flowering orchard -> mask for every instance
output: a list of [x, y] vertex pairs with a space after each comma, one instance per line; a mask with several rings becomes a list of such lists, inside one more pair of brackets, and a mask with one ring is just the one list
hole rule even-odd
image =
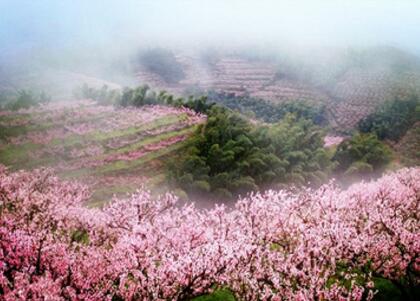
[[[6, 111], [0, 116], [0, 162], [14, 169], [30, 169], [47, 166], [54, 169], [60, 176], [75, 178], [89, 184], [95, 192], [102, 191], [102, 195], [94, 195], [94, 199], [98, 198], [102, 201], [108, 198], [116, 191], [133, 191], [140, 181], [144, 182], [145, 177], [149, 178], [148, 183], [162, 178], [164, 161], [185, 145], [183, 143], [194, 131], [197, 125], [205, 121], [205, 116], [188, 109], [154, 105], [144, 106], [140, 108], [124, 108], [108, 106], [100, 106], [88, 100], [63, 104], [54, 103], [34, 108], [18, 110], [18, 112]], [[108, 181], [112, 175], [116, 181]], [[137, 177], [134, 182], [132, 177]], [[123, 176], [126, 180], [122, 181]]]
[[420, 280], [420, 234], [419, 229], [420, 169], [405, 169], [383, 177], [375, 182], [356, 184], [344, 192], [331, 185], [296, 195], [283, 191], [269, 191], [239, 200], [232, 211], [218, 205], [209, 210], [198, 210], [192, 205], [177, 205], [177, 199], [170, 193], [154, 200], [146, 190], [140, 190], [127, 199], [115, 200], [101, 209], [89, 209], [81, 206], [89, 196], [88, 190], [79, 184], [61, 181], [48, 170], [22, 171], [11, 173], [2, 168], [0, 172], [0, 300], [185, 300], [210, 292], [217, 287], [228, 287], [238, 300], [370, 300], [376, 294], [375, 279], [385, 279], [398, 287], [406, 300], [414, 300], [414, 291]]

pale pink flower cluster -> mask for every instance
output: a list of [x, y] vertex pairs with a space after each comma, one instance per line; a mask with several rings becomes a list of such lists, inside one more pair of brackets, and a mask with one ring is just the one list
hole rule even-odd
[[81, 103], [67, 103], [64, 105], [57, 105], [53, 106], [49, 105], [17, 111], [19, 112], [14, 114], [15, 118], [2, 121], [0, 124], [7, 127], [16, 126], [31, 126], [36, 127], [41, 125], [40, 130], [30, 130], [27, 134], [16, 137], [11, 137], [8, 143], [15, 144], [35, 143], [34, 144], [46, 145], [55, 139], [63, 139], [72, 135], [83, 136], [95, 132], [108, 132], [145, 125], [165, 116], [185, 114], [187, 116], [178, 123], [188, 127], [205, 121], [205, 116], [186, 108], [177, 108], [166, 106], [160, 106], [156, 105], [137, 108], [115, 108], [111, 106], [99, 106], [92, 104], [83, 102]]
[[[157, 142], [146, 145], [137, 149], [121, 153], [104, 154], [104, 148], [99, 145], [91, 144], [84, 148], [74, 148], [66, 155], [71, 159], [76, 159], [78, 160], [63, 161], [56, 164], [56, 170], [72, 170], [91, 167], [92, 168], [101, 166], [114, 161], [130, 161], [138, 159], [150, 153], [164, 149], [170, 146], [181, 142], [187, 139], [188, 135], [183, 134], [161, 140]], [[34, 154], [34, 158], [39, 157], [39, 154]], [[64, 149], [60, 150], [64, 153]], [[60, 151], [59, 147], [57, 151]]]
[[93, 101], [88, 99], [79, 99], [81, 100], [63, 101], [58, 101], [50, 102], [46, 104], [43, 104], [39, 106], [31, 106], [33, 107], [19, 109], [17, 112], [21, 114], [28, 114], [32, 115], [37, 113], [41, 113], [47, 111], [62, 111], [68, 109], [76, 108], [81, 107], [92, 107], [96, 105], [97, 104]]
[[30, 132], [23, 136], [18, 136], [17, 138], [21, 140], [18, 142], [12, 140], [12, 143], [17, 144], [21, 144], [30, 142], [31, 143], [44, 145], [48, 144], [53, 140], [59, 137], [63, 139], [68, 136], [69, 136], [70, 133], [64, 128], [53, 128], [43, 131], [34, 131]]
[[101, 148], [101, 145], [88, 145], [87, 147], [83, 148], [74, 148], [70, 151], [69, 156], [69, 157], [73, 159], [77, 158], [86, 157], [92, 157], [97, 156], [103, 154], [104, 150], [102, 146]]
[[345, 138], [341, 136], [334, 136], [328, 135], [324, 137], [324, 147], [331, 147], [340, 144]]
[[168, 132], [178, 131], [188, 126], [188, 123], [184, 122], [181, 122], [177, 123], [168, 125], [170, 126], [166, 126], [158, 127], [153, 129], [142, 131], [142, 133], [140, 133], [146, 137], [149, 136], [155, 136]]
[[10, 173], [0, 166], [0, 300], [109, 300], [113, 299], [134, 300], [185, 300], [213, 290], [215, 286], [229, 287], [239, 300], [371, 300], [375, 291], [373, 277], [387, 279], [396, 284], [408, 297], [411, 288], [420, 284], [420, 235], [419, 231], [420, 169], [406, 169], [387, 175], [375, 182], [354, 185], [345, 192], [328, 184], [316, 191], [307, 191], [293, 195], [284, 191], [269, 191], [239, 200], [234, 209], [228, 210], [221, 205], [208, 210], [198, 210], [192, 205], [177, 205], [177, 198], [170, 194], [154, 199], [148, 191], [141, 189], [128, 199], [115, 200], [101, 210], [84, 208], [82, 204], [90, 197], [88, 191], [81, 185], [60, 181], [47, 170]]
[[204, 114], [195, 112], [194, 110], [184, 107], [182, 107], [177, 109], [184, 113], [188, 116], [191, 123], [192, 124], [200, 123], [206, 120], [207, 116]]
[[88, 101], [76, 101], [72, 102], [56, 102], [42, 105], [38, 107], [33, 107], [26, 109], [22, 109], [15, 112], [10, 112], [8, 113], [16, 118], [6, 121], [9, 123], [3, 125], [22, 125], [46, 123], [60, 123], [87, 119], [95, 116], [95, 115], [108, 113], [113, 111], [113, 107], [109, 106], [97, 106], [94, 102]]
[[13, 114], [13, 112], [9, 111], [0, 111], [0, 116], [8, 116]]
[[113, 154], [108, 156], [103, 160], [106, 162], [110, 162], [118, 160], [125, 160], [129, 161], [138, 159], [143, 156], [152, 152], [160, 150], [177, 143], [184, 141], [188, 137], [185, 135], [178, 135], [155, 143], [149, 144], [139, 149], [132, 151], [120, 154]]

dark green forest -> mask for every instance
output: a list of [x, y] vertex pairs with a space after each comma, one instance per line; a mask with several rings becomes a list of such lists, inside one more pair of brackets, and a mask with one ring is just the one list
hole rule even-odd
[[271, 103], [265, 100], [244, 96], [240, 97], [233, 94], [211, 91], [210, 90], [207, 94], [209, 101], [242, 113], [242, 114], [262, 120], [271, 123], [279, 121], [288, 113], [294, 113], [299, 118], [303, 118], [311, 120], [314, 124], [321, 125], [326, 125], [325, 112], [325, 105], [317, 105], [303, 101], [284, 102], [277, 104]]
[[189, 148], [180, 161], [173, 162], [169, 174], [170, 181], [174, 182], [190, 194], [211, 195], [220, 198], [227, 198], [259, 189], [287, 184], [302, 185], [319, 185], [326, 180], [333, 166], [327, 152], [323, 147], [323, 131], [308, 119], [300, 118], [293, 114], [288, 114], [278, 122], [270, 125], [251, 124], [246, 118], [223, 107], [216, 106], [207, 112], [208, 118], [207, 123], [199, 128], [191, 140]]

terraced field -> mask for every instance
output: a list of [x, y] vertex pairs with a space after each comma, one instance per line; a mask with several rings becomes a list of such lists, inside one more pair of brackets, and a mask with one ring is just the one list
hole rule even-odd
[[204, 122], [204, 117], [186, 109], [158, 106], [148, 106], [140, 108], [115, 108], [111, 106], [99, 106], [92, 102], [86, 100], [71, 103], [53, 104], [40, 108], [12, 112], [0, 112], [0, 130], [2, 131], [0, 143], [0, 162], [13, 170], [28, 169], [44, 166], [53, 168], [61, 177], [81, 180], [93, 188], [92, 203], [99, 203], [110, 198], [114, 193], [118, 194], [133, 191], [141, 185], [158, 186], [164, 179], [163, 165], [166, 159], [185, 145], [185, 141], [199, 123]]
[[[348, 132], [356, 125], [358, 121], [374, 111], [377, 106], [387, 100], [391, 99], [396, 95], [406, 94], [411, 91], [420, 92], [420, 69], [412, 66], [391, 69], [390, 65], [409, 65], [411, 58], [394, 50], [378, 51], [378, 62], [370, 65], [361, 65], [356, 62], [347, 62], [346, 55], [326, 61], [322, 67], [309, 68], [311, 76], [305, 78], [306, 70], [295, 70], [295, 74], [289, 74], [286, 68], [279, 74], [279, 65], [273, 61], [265, 61], [251, 60], [237, 56], [222, 56], [210, 67], [201, 63], [199, 58], [191, 55], [176, 54], [176, 59], [182, 66], [186, 77], [177, 83], [168, 84], [157, 75], [150, 72], [140, 70], [136, 75], [139, 83], [146, 83], [156, 90], [165, 90], [176, 95], [180, 95], [191, 87], [195, 87], [204, 91], [213, 90], [220, 92], [232, 93], [238, 96], [245, 95], [274, 102], [295, 101], [302, 100], [307, 102], [322, 103], [326, 105], [327, 119], [332, 128], [339, 132]], [[375, 56], [373, 49], [370, 55]]]
[[329, 119], [332, 126], [337, 128], [350, 129], [354, 127], [358, 121], [374, 111], [376, 107], [385, 101], [391, 99], [397, 95], [402, 98], [408, 93], [415, 91], [420, 92], [420, 72], [409, 72], [397, 75], [393, 74], [387, 70], [374, 70], [370, 71], [353, 69], [348, 71], [340, 77], [334, 85], [325, 88], [334, 99], [328, 103]]
[[252, 61], [233, 56], [223, 57], [210, 69], [199, 63], [199, 58], [191, 56], [177, 55], [177, 60], [183, 67], [185, 74], [185, 78], [177, 83], [168, 84], [162, 78], [155, 74], [142, 70], [137, 72], [136, 75], [139, 82], [149, 84], [153, 89], [160, 90], [165, 90], [173, 94], [182, 94], [184, 90], [194, 86], [199, 88], [205, 91], [212, 90], [219, 92], [232, 93], [238, 96], [248, 95], [252, 97], [264, 99], [275, 102], [301, 100], [320, 102], [325, 102], [328, 96], [316, 90], [310, 85], [290, 79], [280, 79], [276, 76], [277, 70], [274, 64], [266, 62]]

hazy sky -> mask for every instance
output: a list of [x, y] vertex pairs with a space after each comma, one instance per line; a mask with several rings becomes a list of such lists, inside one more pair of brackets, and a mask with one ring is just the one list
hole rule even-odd
[[79, 50], [101, 47], [118, 52], [127, 49], [126, 46], [141, 45], [156, 43], [167, 44], [172, 43], [181, 46], [208, 44], [219, 42], [226, 44], [238, 42], [281, 44], [287, 42], [303, 45], [330, 46], [350, 46], [355, 45], [368, 46], [374, 44], [389, 44], [420, 53], [420, 0], [290, 0], [286, 1], [242, 0], [202, 0], [137, 0], [0, 0], [0, 52], [23, 52], [33, 49], [65, 48]]

